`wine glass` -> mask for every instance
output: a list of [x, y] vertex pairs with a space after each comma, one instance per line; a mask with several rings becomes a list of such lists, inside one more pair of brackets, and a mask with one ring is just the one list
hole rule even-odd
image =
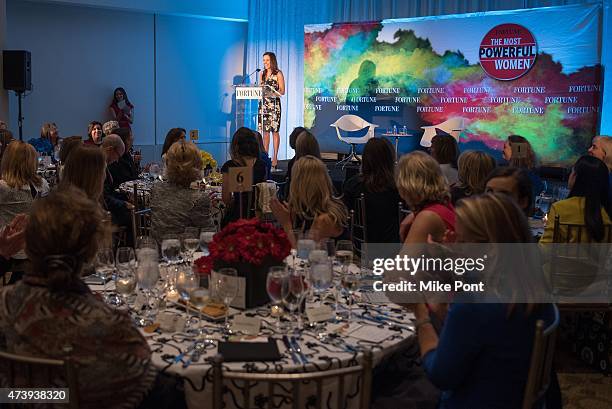
[[96, 257], [95, 267], [96, 275], [103, 280], [103, 297], [106, 303], [110, 300], [106, 291], [106, 286], [107, 282], [112, 275], [114, 271], [115, 267], [115, 260], [113, 250], [110, 248], [104, 248], [99, 250]]
[[[187, 271], [180, 271], [177, 276], [177, 289], [181, 298], [187, 306], [190, 304], [190, 299], [192, 291], [199, 287], [199, 278], [192, 273]], [[192, 318], [190, 317], [187, 322], [188, 326], [192, 326], [193, 322]]]
[[116, 265], [118, 270], [127, 269], [134, 269], [136, 264], [136, 259], [134, 251], [131, 247], [120, 247], [117, 249], [116, 260]]
[[[340, 263], [341, 267], [341, 272], [340, 277], [341, 279], [348, 273], [350, 264], [352, 263], [353, 257], [353, 245], [351, 241], [347, 240], [339, 240], [336, 245], [335, 259]], [[339, 299], [340, 289], [336, 288], [335, 306], [336, 314], [337, 318], [338, 316]]]
[[276, 326], [279, 331], [281, 327], [281, 309], [280, 305], [283, 300], [282, 291], [283, 283], [288, 277], [288, 273], [286, 267], [282, 266], [274, 266], [269, 269], [266, 281], [266, 290], [274, 306], [277, 310], [277, 319]]
[[224, 325], [227, 330], [228, 327], [228, 322], [229, 308], [231, 303], [238, 294], [238, 289], [237, 270], [233, 268], [222, 268], [217, 272], [213, 285], [215, 290], [215, 294], [223, 303], [225, 307], [225, 321]]
[[117, 271], [115, 278], [115, 287], [117, 292], [120, 296], [123, 304], [127, 306], [128, 304], [127, 300], [128, 296], [132, 294], [136, 288], [137, 278], [132, 269], [121, 269]]
[[136, 249], [145, 248], [152, 248], [157, 249], [158, 247], [156, 240], [151, 237], [147, 236], [138, 236], [136, 240]]
[[348, 320], [350, 324], [352, 317], [352, 310], [354, 302], [353, 296], [354, 292], [358, 287], [360, 282], [360, 274], [352, 273], [348, 271], [342, 274], [341, 282], [342, 286], [349, 294], [349, 307]]
[[193, 255], [197, 250], [200, 244], [199, 233], [197, 229], [188, 231], [187, 230], [192, 228], [187, 228], [185, 233], [181, 236], [182, 240], [182, 245], [185, 250], [187, 262], [193, 261]]
[[157, 260], [144, 258], [138, 262], [138, 266], [136, 270], [138, 285], [144, 292], [146, 297], [146, 304], [150, 310], [151, 317], [148, 317], [152, 320], [154, 315], [151, 306], [151, 302], [150, 298], [154, 287], [159, 279], [159, 264]]
[[173, 238], [163, 239], [161, 247], [163, 259], [169, 264], [177, 264], [180, 260], [181, 247], [181, 243], [179, 239]]
[[[304, 281], [304, 276], [302, 272], [294, 270], [289, 272], [286, 280], [284, 280], [281, 291], [283, 302], [292, 315], [297, 310], [299, 310], [301, 304], [307, 287]], [[301, 317], [298, 313], [298, 327], [301, 327]]]
[[200, 237], [200, 248], [204, 256], [208, 256], [210, 254], [208, 246], [210, 242], [212, 242], [213, 239], [216, 232], [214, 229], [209, 228], [207, 229], [202, 229], [202, 230], [199, 237]]
[[159, 164], [157, 163], [151, 163], [149, 167], [149, 174], [152, 180], [157, 180], [161, 175], [161, 168]]

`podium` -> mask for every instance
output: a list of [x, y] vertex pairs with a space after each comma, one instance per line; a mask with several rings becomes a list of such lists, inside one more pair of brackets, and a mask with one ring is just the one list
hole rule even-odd
[[252, 129], [256, 129], [261, 132], [261, 126], [263, 119], [258, 109], [260, 101], [265, 97], [276, 97], [281, 95], [278, 92], [268, 85], [261, 86], [257, 85], [241, 85], [234, 85], [236, 103], [235, 120], [237, 129], [243, 126]]
[[264, 87], [260, 86], [246, 85], [234, 85], [236, 105], [235, 117], [236, 129], [244, 126], [251, 129], [258, 129], [258, 125], [261, 121], [261, 118], [258, 118], [258, 106], [264, 94]]

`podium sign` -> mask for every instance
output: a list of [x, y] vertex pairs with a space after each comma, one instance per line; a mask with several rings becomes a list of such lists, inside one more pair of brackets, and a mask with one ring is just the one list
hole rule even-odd
[[258, 86], [235, 86], [236, 94], [236, 100], [251, 99], [262, 99], [262, 87]]

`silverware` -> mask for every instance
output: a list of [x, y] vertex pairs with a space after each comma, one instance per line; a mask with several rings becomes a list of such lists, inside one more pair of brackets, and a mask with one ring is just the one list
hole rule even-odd
[[308, 364], [308, 359], [302, 351], [300, 346], [296, 338], [297, 337], [292, 336], [291, 338], [291, 342], [295, 350], [301, 359], [303, 364]]
[[300, 364], [300, 360], [298, 359], [296, 354], [294, 350], [289, 341], [288, 337], [285, 335], [283, 335], [282, 339], [285, 346], [291, 355], [292, 359], [294, 363], [299, 365]]
[[182, 352], [174, 358], [174, 363], [176, 363], [180, 362], [183, 358], [185, 356], [191, 352], [196, 346], [198, 342], [196, 341], [191, 345], [183, 352]]
[[205, 347], [206, 346], [204, 342], [197, 342], [195, 346], [191, 355], [186, 362], [183, 363], [183, 368], [187, 368], [192, 362], [198, 362]]

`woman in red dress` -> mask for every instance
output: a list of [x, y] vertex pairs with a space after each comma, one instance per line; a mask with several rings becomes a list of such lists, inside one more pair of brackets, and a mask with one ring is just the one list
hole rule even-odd
[[114, 90], [113, 100], [109, 108], [111, 113], [112, 118], [119, 123], [119, 127], [123, 127], [131, 129], [131, 124], [133, 123], [134, 107], [129, 100], [126, 92], [123, 87], [119, 87]]

